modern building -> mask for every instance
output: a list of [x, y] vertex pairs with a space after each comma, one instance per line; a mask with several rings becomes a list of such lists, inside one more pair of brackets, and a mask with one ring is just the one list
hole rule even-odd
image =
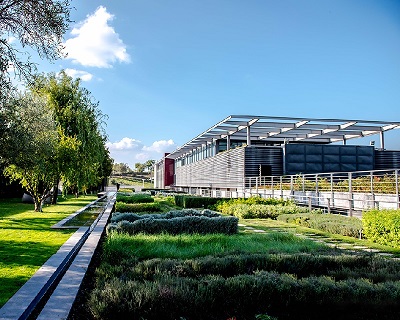
[[[243, 189], [246, 178], [250, 177], [335, 172], [348, 172], [400, 168], [400, 151], [385, 150], [385, 131], [400, 128], [400, 122], [374, 121], [366, 120], [322, 119], [240, 115], [231, 115], [200, 134], [159, 161], [155, 165], [155, 187], [160, 189], [169, 188], [182, 191], [190, 192], [192, 188], [201, 188], [211, 190], [221, 190], [233, 192]], [[372, 136], [380, 142], [375, 145], [375, 141], [368, 140], [366, 145], [361, 145], [363, 138]], [[360, 144], [348, 144], [348, 140], [359, 138]]]

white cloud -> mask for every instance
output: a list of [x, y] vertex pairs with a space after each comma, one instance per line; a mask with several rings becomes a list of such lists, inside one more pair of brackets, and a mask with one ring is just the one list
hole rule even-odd
[[113, 20], [114, 15], [108, 13], [105, 7], [101, 6], [97, 8], [94, 14], [87, 16], [87, 18], [71, 31], [72, 38], [68, 39], [65, 43], [65, 50], [68, 54], [67, 59], [72, 59], [73, 62], [85, 66], [104, 68], [110, 68], [114, 62], [130, 62], [130, 57], [126, 50], [126, 46], [112, 27], [108, 23]]
[[12, 36], [11, 36], [7, 39], [7, 43], [10, 44], [14, 43], [16, 41], [16, 37]]
[[63, 71], [65, 71], [67, 75], [71, 76], [73, 78], [79, 78], [83, 81], [88, 81], [92, 80], [93, 76], [92, 74], [85, 71], [78, 70], [74, 69], [70, 69], [68, 68]]
[[113, 142], [107, 142], [106, 145], [109, 148], [111, 157], [113, 158], [116, 163], [127, 163], [130, 167], [130, 168], [134, 169], [134, 164], [138, 162], [142, 163], [150, 159], [157, 160], [161, 159], [164, 155], [164, 153], [173, 151], [177, 147], [173, 140], [164, 140], [156, 141], [150, 146], [145, 146], [141, 141], [132, 138], [124, 137], [119, 141]]
[[110, 151], [117, 150], [132, 150], [139, 149], [139, 151], [142, 147], [142, 143], [138, 140], [133, 139], [126, 137], [125, 137], [119, 141], [113, 143], [109, 142], [107, 142], [106, 146], [108, 147]]
[[175, 145], [174, 141], [170, 139], [171, 140], [164, 140], [156, 141], [149, 147], [144, 146], [143, 149], [144, 151], [162, 153], [166, 151], [164, 150], [171, 150], [171, 147], [174, 147]]

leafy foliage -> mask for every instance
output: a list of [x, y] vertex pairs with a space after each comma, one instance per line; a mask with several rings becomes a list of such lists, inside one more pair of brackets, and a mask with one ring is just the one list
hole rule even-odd
[[203, 197], [197, 196], [179, 195], [175, 195], [175, 204], [180, 207], [187, 208], [210, 208], [214, 206], [217, 202], [221, 201], [221, 198]]
[[115, 215], [112, 219], [113, 222], [107, 226], [107, 231], [125, 232], [129, 234], [145, 233], [150, 234], [166, 233], [175, 234], [187, 233], [191, 234], [195, 233], [202, 234], [216, 233], [233, 234], [238, 232], [238, 219], [234, 217], [223, 217], [208, 210], [203, 212], [192, 210], [184, 210], [180, 211], [172, 211], [165, 214], [155, 214], [151, 215], [147, 214], [141, 215], [128, 214], [123, 215], [119, 214]]
[[35, 94], [46, 97], [50, 108], [53, 112], [58, 128], [59, 142], [59, 148], [56, 159], [54, 161], [58, 172], [55, 183], [58, 184], [58, 180], [62, 179], [64, 188], [68, 188], [76, 193], [82, 190], [84, 191], [93, 186], [97, 186], [99, 182], [110, 174], [112, 169], [112, 162], [108, 150], [105, 145], [106, 141], [106, 136], [102, 125], [105, 117], [98, 108], [98, 102], [93, 101], [90, 92], [86, 89], [80, 86], [81, 82], [80, 79], [72, 79], [63, 71], [59, 74], [37, 75], [30, 88]]
[[[140, 235], [133, 237], [111, 233], [106, 241], [103, 264], [96, 271], [96, 287], [90, 295], [89, 308], [97, 318], [106, 319], [135, 317], [149, 319], [226, 319], [230, 318], [254, 319], [256, 315], [267, 314], [281, 319], [336, 319], [346, 314], [347, 318], [372, 319], [390, 319], [399, 317], [400, 309], [397, 301], [400, 297], [400, 262], [376, 256], [364, 255], [330, 255], [328, 251], [308, 253], [268, 253], [274, 248], [278, 248], [277, 241], [290, 240], [281, 234], [218, 236], [169, 236], [165, 235], [153, 236]], [[204, 243], [220, 248], [219, 253], [208, 251], [208, 255], [202, 255], [203, 251], [197, 251]], [[231, 243], [241, 239], [247, 241], [232, 248]], [[255, 243], [260, 244], [259, 252], [250, 252]], [[193, 248], [188, 257], [182, 257], [188, 248]], [[266, 243], [273, 238], [275, 243]]]
[[[287, 214], [306, 213], [310, 211], [307, 208], [294, 205], [292, 201], [283, 199], [271, 198], [252, 197], [250, 198], [244, 198], [224, 200], [221, 200], [213, 207], [218, 211], [224, 214], [236, 216], [236, 217], [246, 219], [275, 219], [282, 214]], [[312, 211], [316, 213], [321, 213], [321, 211], [316, 209]]]
[[7, 161], [8, 165], [4, 170], [4, 174], [12, 180], [20, 181], [21, 185], [26, 189], [33, 198], [35, 205], [35, 211], [41, 211], [43, 202], [48, 195], [52, 186], [56, 172], [54, 164], [54, 159], [56, 155], [56, 150], [57, 136], [56, 125], [52, 117], [52, 112], [48, 109], [44, 100], [29, 94], [26, 94], [13, 101], [13, 107], [12, 126], [15, 130], [12, 138], [17, 140], [16, 146], [12, 153], [8, 155]]
[[204, 216], [212, 218], [222, 216], [219, 214], [214, 212], [207, 209], [200, 211], [195, 210], [191, 209], [184, 209], [182, 210], [173, 210], [168, 212], [164, 214], [160, 213], [156, 214], [140, 213], [141, 214], [129, 213], [122, 213], [116, 212], [112, 214], [111, 222], [117, 222], [125, 220], [126, 221], [133, 222], [140, 219], [149, 219], [153, 218], [158, 219], [170, 219], [179, 217], [192, 216]]
[[362, 223], [360, 219], [354, 217], [350, 217], [334, 214], [327, 214], [305, 213], [301, 213], [297, 214], [286, 214], [278, 216], [277, 220], [300, 225], [305, 227], [322, 230], [334, 234], [338, 234], [357, 238], [360, 236], [360, 232], [363, 228]]
[[115, 207], [115, 211], [123, 213], [124, 212], [136, 212], [134, 213], [141, 212], [162, 212], [163, 210], [160, 204], [158, 203], [138, 203], [128, 204], [121, 202], [117, 202]]
[[387, 245], [395, 247], [400, 247], [400, 210], [370, 210], [363, 213], [362, 218], [363, 232], [366, 238], [383, 245]]
[[107, 319], [141, 317], [147, 319], [179, 319], [179, 317], [201, 319], [226, 319], [230, 317], [249, 319], [262, 312], [277, 315], [279, 319], [332, 319], [345, 312], [355, 316], [378, 315], [396, 317], [399, 313], [400, 284], [398, 282], [381, 285], [376, 285], [364, 279], [337, 281], [325, 276], [317, 277], [313, 276], [299, 279], [291, 275], [262, 271], [251, 275], [240, 275], [227, 278], [217, 275], [201, 277], [197, 279], [182, 277], [173, 277], [165, 275], [151, 281], [132, 281], [115, 278], [107, 282], [102, 289], [98, 289], [93, 292], [90, 303], [92, 311], [98, 318]]
[[128, 203], [130, 204], [135, 203], [150, 203], [154, 202], [154, 198], [147, 194], [133, 194], [129, 195], [125, 193], [118, 193], [117, 196], [116, 200], [119, 202]]
[[[284, 206], [280, 205], [245, 204], [244, 204], [234, 204], [224, 207], [223, 213], [236, 216], [237, 217], [245, 219], [277, 219], [278, 216], [284, 214], [291, 214], [306, 213], [310, 212], [308, 208], [304, 207], [300, 207], [295, 205], [288, 205]], [[321, 211], [317, 209], [313, 210], [314, 213], [321, 213]]]
[[[28, 59], [24, 60], [21, 53], [14, 45], [13, 41], [17, 40], [23, 48], [28, 46], [34, 49], [38, 53], [41, 58], [46, 58], [52, 61], [65, 56], [63, 45], [63, 36], [67, 30], [70, 21], [69, 16], [71, 8], [69, 0], [1, 0], [0, 5], [0, 98], [2, 102], [7, 94], [13, 87], [10, 74], [11, 66], [14, 73], [21, 79], [29, 81], [31, 76], [36, 70], [36, 65]], [[26, 51], [23, 55], [27, 56]]]

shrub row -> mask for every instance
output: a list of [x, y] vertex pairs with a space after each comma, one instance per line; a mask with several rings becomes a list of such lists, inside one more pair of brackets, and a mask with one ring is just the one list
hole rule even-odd
[[137, 220], [133, 222], [125, 221], [121, 221], [117, 223], [112, 223], [107, 226], [107, 231], [110, 232], [114, 230], [118, 232], [124, 232], [132, 235], [140, 233], [153, 234], [165, 233], [177, 235], [176, 234], [186, 233], [191, 234], [196, 233], [200, 234], [221, 233], [230, 235], [238, 232], [238, 219], [234, 217], [221, 217], [211, 218], [204, 216], [186, 216], [184, 217], [180, 217], [168, 219], [164, 219], [146, 218]]
[[363, 232], [366, 237], [372, 241], [376, 242], [383, 245], [387, 245], [395, 247], [400, 247], [400, 210], [370, 210], [363, 213], [362, 218]]
[[182, 210], [173, 210], [163, 214], [161, 213], [156, 214], [142, 213], [138, 214], [132, 213], [122, 213], [116, 212], [112, 214], [111, 222], [117, 222], [125, 220], [126, 221], [133, 222], [140, 219], [148, 219], [152, 218], [159, 219], [170, 219], [179, 217], [192, 216], [205, 216], [210, 218], [219, 217], [222, 215], [207, 209], [200, 211], [192, 209], [184, 209]]
[[125, 269], [118, 266], [107, 265], [102, 272], [108, 273], [108, 277], [123, 277], [128, 280], [151, 280], [163, 275], [195, 278], [199, 276], [214, 275], [225, 277], [230, 277], [242, 274], [253, 274], [255, 270], [270, 271], [293, 274], [299, 277], [320, 276], [325, 275], [338, 280], [343, 280], [353, 278], [367, 278], [374, 283], [390, 281], [400, 281], [400, 262], [376, 256], [362, 255], [324, 255], [318, 254], [314, 255], [302, 253], [288, 254], [235, 253], [218, 256], [208, 256], [189, 259], [163, 259], [157, 258], [139, 261], [133, 264], [120, 263], [129, 267]]
[[302, 213], [304, 214], [290, 214], [280, 215], [277, 220], [295, 224], [310, 228], [322, 230], [334, 234], [338, 234], [358, 238], [360, 234], [359, 235], [359, 231], [362, 230], [362, 223], [360, 219], [353, 217], [341, 216], [343, 215], [329, 214]]
[[229, 205], [234, 204], [254, 204], [273, 205], [292, 205], [295, 203], [291, 200], [278, 198], [269, 197], [271, 198], [263, 198], [259, 196], [252, 196], [254, 197], [245, 198], [225, 199], [219, 202], [221, 204], [225, 203]]
[[127, 212], [163, 212], [162, 208], [159, 203], [131, 203], [117, 202], [115, 206], [115, 211], [120, 213]]
[[175, 200], [175, 204], [180, 207], [185, 208], [210, 208], [214, 205], [219, 201], [221, 201], [221, 198], [202, 197], [198, 196], [178, 195], [174, 196]]
[[[242, 204], [238, 203], [238, 204], [223, 205], [221, 212], [227, 214], [235, 216], [239, 218], [248, 219], [267, 219], [265, 218], [276, 219], [279, 215], [286, 214], [291, 214], [306, 213], [311, 212], [305, 207], [301, 207], [294, 205], [275, 205], [253, 204]], [[322, 211], [318, 209], [311, 211], [314, 213], [322, 213]]]
[[103, 319], [226, 319], [230, 318], [247, 319], [254, 319], [256, 314], [267, 313], [282, 319], [338, 319], [345, 315], [346, 320], [351, 318], [358, 319], [394, 319], [400, 317], [400, 282], [394, 282], [374, 284], [365, 279], [350, 279], [342, 281], [337, 281], [327, 276], [312, 276], [299, 279], [293, 275], [262, 271], [252, 274], [235, 276], [226, 278], [219, 276], [204, 276], [197, 279], [164, 275], [157, 278], [152, 281], [134, 281], [115, 278], [105, 282], [104, 286], [93, 290], [90, 297], [90, 309], [97, 319]]
[[116, 198], [117, 202], [122, 202], [130, 204], [135, 203], [150, 203], [154, 202], [154, 200], [150, 195], [146, 194], [132, 194], [130, 195], [126, 193], [118, 193]]

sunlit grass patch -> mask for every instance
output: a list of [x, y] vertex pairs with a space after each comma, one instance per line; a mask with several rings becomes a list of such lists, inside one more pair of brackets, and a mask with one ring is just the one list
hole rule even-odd
[[70, 197], [61, 199], [57, 205], [45, 205], [42, 212], [35, 212], [32, 204], [25, 204], [21, 203], [21, 199], [1, 200], [0, 205], [0, 305], [1, 307], [36, 271], [48, 258], [56, 252], [59, 248], [71, 235], [76, 230], [58, 230], [49, 228], [54, 224], [96, 199], [96, 195], [77, 198]]
[[203, 235], [180, 235], [174, 236], [165, 234], [157, 235], [147, 235], [141, 234], [134, 236], [130, 236], [126, 234], [120, 234], [112, 232], [108, 237], [105, 244], [104, 253], [104, 257], [110, 262], [134, 256], [140, 259], [147, 259], [156, 257], [161, 258], [174, 258], [185, 259], [202, 256], [231, 252], [247, 252], [251, 253], [270, 252], [309, 252], [317, 250], [327, 250], [326, 247], [311, 240], [299, 238], [291, 234], [274, 233], [262, 234], [248, 234], [226, 235], [219, 234]]

